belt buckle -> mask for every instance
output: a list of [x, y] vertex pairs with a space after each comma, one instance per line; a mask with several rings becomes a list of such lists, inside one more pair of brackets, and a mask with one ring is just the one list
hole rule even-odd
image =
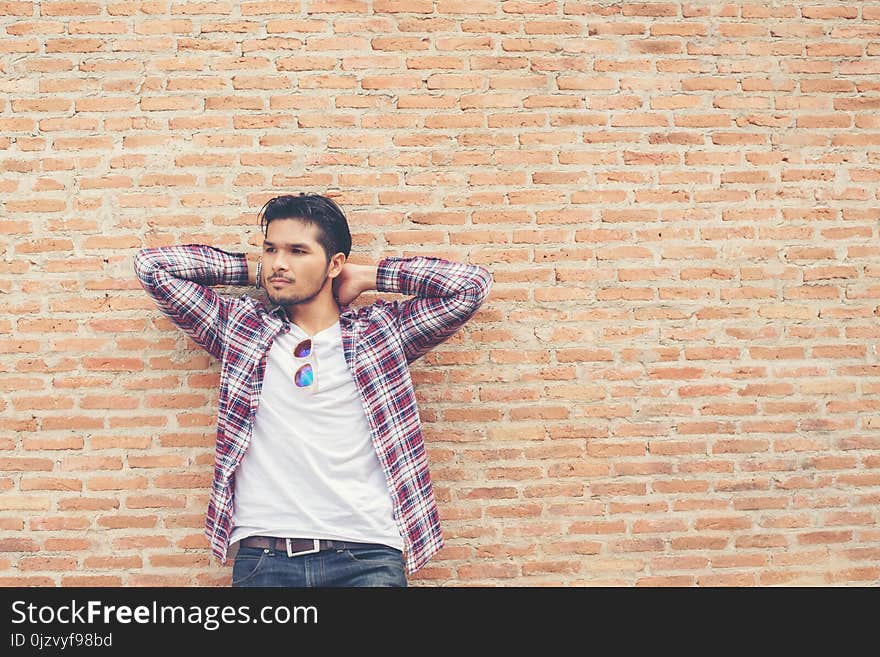
[[288, 557], [293, 557], [301, 555], [316, 553], [320, 551], [319, 539], [312, 539], [313, 543], [313, 549], [303, 550], [305, 551], [293, 552], [291, 550], [291, 538], [285, 538], [286, 546], [287, 553]]

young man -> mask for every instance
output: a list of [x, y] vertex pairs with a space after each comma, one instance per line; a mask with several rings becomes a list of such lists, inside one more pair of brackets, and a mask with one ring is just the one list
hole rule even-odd
[[[243, 254], [195, 244], [140, 249], [133, 260], [136, 276], [164, 315], [221, 363], [214, 478], [205, 522], [213, 553], [225, 564], [230, 543], [239, 543], [232, 576], [232, 586], [406, 586], [406, 572], [415, 573], [444, 545], [408, 365], [456, 332], [483, 305], [492, 284], [491, 274], [482, 267], [427, 256], [382, 258], [377, 265], [350, 265], [351, 238], [345, 215], [335, 203], [322, 195], [273, 197], [264, 207], [260, 224], [265, 237], [261, 260], [253, 267]], [[249, 284], [265, 287], [272, 309], [246, 294], [237, 299], [220, 296], [208, 286]], [[410, 294], [413, 298], [355, 308], [350, 305], [364, 290]]]

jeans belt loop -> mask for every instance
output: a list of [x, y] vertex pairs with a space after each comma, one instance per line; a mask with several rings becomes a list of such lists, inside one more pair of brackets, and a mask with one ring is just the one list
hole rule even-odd
[[285, 538], [286, 548], [288, 557], [293, 557], [301, 555], [316, 553], [320, 551], [320, 546], [319, 539], [312, 539], [313, 543], [313, 548], [307, 550], [296, 552], [292, 552], [291, 547], [291, 538]]

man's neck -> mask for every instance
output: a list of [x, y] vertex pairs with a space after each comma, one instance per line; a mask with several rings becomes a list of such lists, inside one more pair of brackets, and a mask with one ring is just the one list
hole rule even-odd
[[340, 310], [334, 298], [332, 296], [327, 299], [320, 299], [316, 298], [304, 304], [285, 306], [285, 310], [292, 321], [308, 335], [311, 336], [332, 326], [339, 320]]

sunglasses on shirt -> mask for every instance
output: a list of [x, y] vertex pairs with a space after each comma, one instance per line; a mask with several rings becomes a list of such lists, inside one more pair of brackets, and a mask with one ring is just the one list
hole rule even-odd
[[[306, 362], [295, 371], [294, 378], [294, 382], [297, 387], [304, 388], [312, 386], [313, 393], [317, 389], [316, 376], [316, 372], [311, 362]], [[301, 341], [294, 349], [293, 354], [295, 359], [304, 359], [311, 361], [313, 346], [311, 338], [308, 338]]]

